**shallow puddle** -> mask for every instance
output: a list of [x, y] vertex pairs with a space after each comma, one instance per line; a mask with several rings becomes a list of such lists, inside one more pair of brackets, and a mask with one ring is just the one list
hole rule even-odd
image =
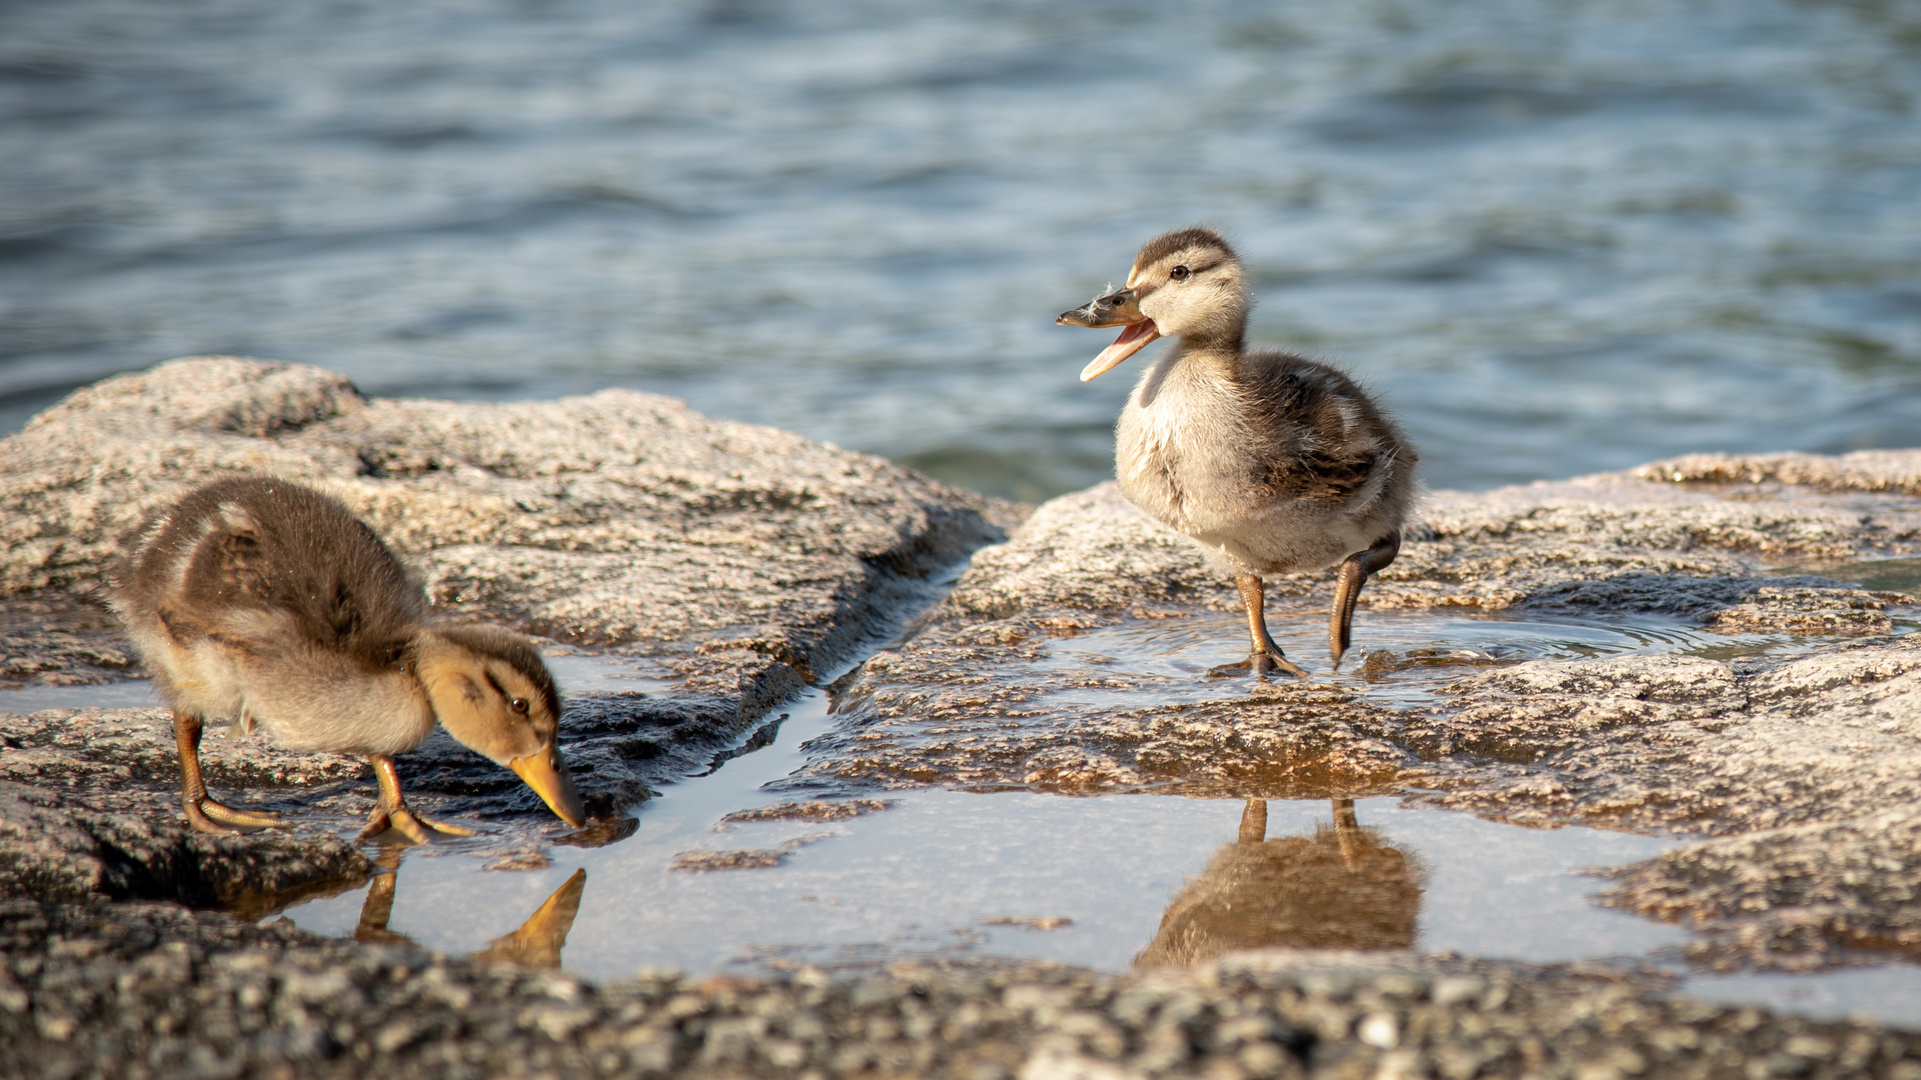
[[648, 661], [616, 655], [587, 653], [568, 646], [548, 648], [543, 657], [564, 694], [663, 694], [671, 691], [678, 681], [671, 672]]
[[[1683, 931], [1594, 906], [1588, 898], [1604, 884], [1579, 869], [1638, 861], [1668, 847], [1664, 841], [1587, 829], [1532, 831], [1495, 825], [1461, 815], [1400, 809], [1391, 799], [1360, 800], [1356, 858], [1345, 860], [1328, 802], [1271, 802], [1264, 844], [1239, 840], [1242, 803], [1147, 796], [1076, 798], [1018, 793], [983, 795], [923, 790], [900, 795], [890, 808], [842, 822], [774, 821], [705, 827], [674, 814], [670, 796], [643, 809], [640, 835], [607, 850], [554, 853], [555, 865], [537, 872], [482, 874], [466, 859], [408, 858], [400, 868], [388, 927], [434, 949], [472, 952], [505, 935], [580, 868], [587, 881], [564, 957], [568, 968], [609, 978], [660, 965], [698, 972], [808, 963], [824, 966], [928, 953], [1042, 957], [1106, 970], [1123, 970], [1144, 952], [1164, 963], [1205, 959], [1230, 949], [1275, 945], [1404, 948], [1543, 961], [1641, 954], [1683, 941]], [[289, 913], [298, 924], [318, 932], [351, 936], [361, 922], [365, 890], [311, 903]], [[1235, 910], [1247, 880], [1283, 879], [1281, 898], [1240, 919]], [[696, 852], [762, 855], [733, 863], [752, 869], [680, 870]]]
[[[1689, 993], [1819, 1015], [1858, 1014], [1921, 1025], [1921, 968], [1898, 964], [1801, 975], [1691, 975], [1674, 959], [1688, 932], [1594, 904], [1606, 881], [1591, 871], [1655, 857], [1676, 842], [1588, 828], [1526, 829], [1385, 800], [1265, 802], [1263, 816], [1242, 802], [1147, 795], [1087, 796], [911, 790], [817, 803], [779, 783], [805, 764], [804, 743], [833, 728], [826, 692], [811, 689], [713, 772], [675, 784], [636, 810], [640, 826], [632, 838], [598, 849], [556, 846], [504, 855], [492, 838], [378, 849], [384, 872], [366, 887], [293, 907], [285, 916], [315, 933], [397, 942], [616, 979], [653, 966], [699, 973], [863, 964], [916, 955], [1044, 958], [1105, 970], [1203, 960], [1228, 949], [1277, 946], [1407, 949], [1536, 962], [1627, 959], [1665, 967]], [[1355, 649], [1341, 672], [1328, 671], [1318, 615], [1279, 615], [1270, 621], [1284, 648], [1323, 681], [1388, 704], [1421, 704], [1455, 677], [1527, 660], [1673, 651], [1720, 658], [1805, 652], [1823, 641], [1794, 635], [1709, 635], [1675, 622], [1368, 612], [1357, 619]], [[1063, 676], [1046, 698], [1063, 705], [1140, 704], [1238, 695], [1246, 683], [1206, 678], [1241, 647], [1242, 621], [1229, 613], [1141, 621], [1056, 637], [1022, 676]], [[549, 661], [567, 694], [659, 693], [670, 685], [643, 662], [562, 650]], [[145, 681], [101, 685], [0, 691], [5, 710], [157, 705]]]
[[[1307, 668], [1311, 683], [1340, 685], [1386, 705], [1430, 704], [1436, 688], [1479, 671], [1532, 660], [1576, 660], [1631, 653], [1680, 653], [1720, 659], [1805, 653], [1834, 639], [1787, 634], [1723, 634], [1702, 632], [1678, 620], [1641, 618], [1632, 622], [1533, 615], [1444, 616], [1426, 612], [1363, 611], [1356, 617], [1352, 646], [1339, 670], [1330, 669], [1324, 615], [1271, 615], [1268, 627], [1289, 658]], [[1215, 699], [1239, 693], [1246, 678], [1209, 678], [1210, 668], [1239, 659], [1246, 652], [1245, 620], [1239, 614], [1209, 613], [1181, 618], [1140, 620], [1073, 633], [1049, 642], [1048, 655], [1020, 673], [1062, 675], [1061, 688], [1047, 693], [1047, 700], [1064, 705], [1130, 705]], [[1142, 700], [1143, 684], [1154, 684], [1152, 701]], [[1090, 685], [1088, 670], [1097, 668], [1103, 678]]]
[[1897, 557], [1832, 564], [1811, 564], [1781, 569], [1777, 573], [1788, 574], [1808, 573], [1857, 584], [1867, 589], [1905, 593], [1921, 596], [1921, 557]]
[[[385, 941], [395, 934], [448, 953], [482, 953], [614, 979], [649, 967], [744, 972], [864, 964], [917, 955], [1044, 958], [1105, 970], [1205, 959], [1227, 949], [1269, 946], [1407, 949], [1536, 962], [1622, 959], [1656, 964], [1702, 995], [1823, 1015], [1862, 1014], [1921, 1024], [1921, 969], [1901, 965], [1799, 976], [1692, 976], [1674, 959], [1688, 932], [1593, 903], [1607, 881], [1591, 871], [1651, 859], [1676, 841], [1585, 828], [1523, 829], [1444, 811], [1402, 808], [1394, 799], [1266, 802], [1264, 822], [1241, 801], [1134, 795], [1090, 797], [913, 789], [816, 804], [778, 783], [804, 764], [803, 744], [833, 727], [826, 693], [812, 689], [780, 716], [766, 745], [639, 807], [637, 834], [605, 849], [549, 848], [547, 867], [486, 872], [457, 845], [399, 850], [398, 871], [365, 889], [304, 903], [286, 916], [315, 932]], [[1368, 694], [1411, 699], [1468, 670], [1522, 660], [1646, 651], [1801, 652], [1808, 639], [1706, 635], [1679, 626], [1370, 614], [1361, 670], [1333, 676]], [[1240, 620], [1203, 616], [1103, 629], [1054, 642], [1048, 663], [1080, 665], [1102, 658], [1133, 675], [1166, 682], [1151, 694], [1234, 692], [1202, 676]], [[585, 660], [567, 681], [577, 692], [594, 669]]]
[[133, 679], [93, 685], [57, 685], [31, 684], [18, 688], [0, 688], [0, 712], [24, 714], [45, 710], [79, 708], [139, 708], [160, 707], [162, 703], [148, 679]]

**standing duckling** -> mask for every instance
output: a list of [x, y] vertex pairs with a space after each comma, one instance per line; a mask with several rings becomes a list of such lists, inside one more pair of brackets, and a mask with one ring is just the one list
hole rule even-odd
[[425, 596], [377, 534], [338, 501], [297, 484], [267, 479], [232, 479], [201, 486], [144, 524], [114, 576], [114, 604], [175, 718], [187, 818], [201, 832], [220, 833], [284, 825], [278, 815], [230, 808], [208, 797], [197, 755], [206, 722], [264, 728], [281, 747], [365, 755], [375, 771], [381, 793], [362, 840], [393, 828], [422, 844], [429, 828], [455, 836], [472, 832], [413, 813], [402, 797], [392, 755], [414, 749], [439, 722], [460, 742], [517, 773], [564, 820], [577, 828], [584, 820], [580, 800], [555, 743], [561, 704], [554, 681], [537, 651], [520, 635], [494, 626], [431, 623]]
[[1082, 371], [1081, 381], [1092, 380], [1163, 335], [1180, 339], [1142, 374], [1117, 425], [1116, 470], [1122, 494], [1158, 520], [1195, 540], [1215, 566], [1234, 574], [1249, 623], [1252, 650], [1247, 660], [1213, 669], [1216, 674], [1280, 669], [1304, 677], [1305, 671], [1286, 659], [1265, 628], [1263, 576], [1340, 566], [1329, 629], [1330, 652], [1336, 667], [1347, 648], [1355, 602], [1368, 576], [1390, 565], [1399, 551], [1402, 526], [1416, 498], [1415, 451], [1392, 421], [1346, 374], [1284, 351], [1248, 351], [1243, 337], [1252, 302], [1240, 259], [1219, 234], [1198, 226], [1166, 233], [1141, 248], [1123, 288], [1059, 316], [1057, 324], [1124, 328], [1119, 337]]

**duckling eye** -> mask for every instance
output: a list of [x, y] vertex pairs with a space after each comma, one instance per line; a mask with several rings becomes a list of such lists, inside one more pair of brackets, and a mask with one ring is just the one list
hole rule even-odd
[[516, 713], [525, 714], [529, 712], [529, 702], [523, 698], [512, 698], [509, 703], [511, 709]]
[[1170, 278], [1175, 281], [1181, 281], [1186, 280], [1190, 275], [1190, 269], [1182, 264], [1173, 268], [1169, 274]]

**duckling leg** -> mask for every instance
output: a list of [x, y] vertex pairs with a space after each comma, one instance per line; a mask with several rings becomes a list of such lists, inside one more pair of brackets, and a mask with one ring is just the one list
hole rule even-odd
[[355, 939], [363, 943], [418, 946], [410, 938], [388, 929], [396, 894], [397, 874], [400, 858], [397, 850], [391, 849], [374, 860], [375, 865], [387, 871], [375, 875], [371, 881], [354, 935]]
[[379, 835], [391, 827], [401, 832], [414, 843], [425, 844], [429, 839], [427, 829], [454, 836], [477, 836], [475, 831], [415, 814], [406, 804], [402, 795], [393, 759], [385, 755], [369, 755], [368, 760], [375, 770], [380, 792], [379, 799], [366, 827], [357, 839], [364, 841]]
[[1250, 799], [1245, 802], [1242, 818], [1238, 830], [1238, 842], [1246, 844], [1254, 844], [1263, 842], [1266, 836], [1268, 817], [1268, 808], [1267, 801], [1263, 799]]
[[1331, 612], [1329, 635], [1332, 666], [1337, 668], [1344, 653], [1351, 643], [1351, 622], [1358, 597], [1369, 576], [1391, 565], [1398, 553], [1402, 539], [1397, 531], [1378, 541], [1366, 550], [1352, 554], [1342, 561], [1337, 581], [1337, 588]]
[[198, 755], [204, 724], [200, 717], [174, 712], [174, 723], [181, 764], [183, 809], [195, 831], [218, 835], [235, 835], [252, 828], [289, 827], [278, 814], [233, 809], [210, 798], [201, 773]]
[[1357, 850], [1357, 838], [1360, 834], [1360, 828], [1352, 798], [1336, 798], [1332, 800], [1335, 829], [1343, 860], [1349, 869], [1354, 869]]
[[1307, 676], [1307, 672], [1285, 658], [1281, 648], [1274, 642], [1265, 625], [1264, 614], [1264, 582], [1258, 575], [1244, 573], [1237, 576], [1237, 586], [1248, 617], [1251, 642], [1251, 650], [1247, 659], [1235, 663], [1217, 666], [1209, 671], [1210, 677], [1224, 677], [1245, 670], [1251, 670], [1258, 676], [1273, 670], [1282, 670], [1303, 678]]

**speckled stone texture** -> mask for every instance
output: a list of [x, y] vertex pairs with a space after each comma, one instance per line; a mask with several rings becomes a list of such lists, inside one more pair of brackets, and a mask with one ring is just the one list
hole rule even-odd
[[11, 596], [45, 589], [95, 596], [122, 537], [149, 513], [194, 485], [232, 475], [271, 475], [307, 483], [339, 497], [380, 531], [422, 577], [438, 605], [452, 613], [500, 618], [560, 640], [682, 646], [661, 652], [676, 674], [725, 696], [739, 693], [733, 680], [777, 662], [806, 677], [834, 663], [928, 573], [999, 537], [1014, 508], [937, 484], [913, 472], [770, 428], [711, 420], [668, 398], [624, 390], [548, 402], [492, 404], [363, 399], [342, 376], [316, 368], [227, 357], [182, 359], [82, 389], [0, 444], [0, 592]]
[[21, 1077], [597, 1077], [601, 1076], [1018, 1078], [1275, 1077], [1882, 1077], [1909, 1080], [1921, 1075], [1921, 1036], [1864, 1023], [1820, 1022], [1663, 996], [1656, 980], [1634, 974], [1336, 953], [1255, 952], [1193, 969], [1110, 977], [1047, 964], [896, 964], [884, 970], [799, 971], [781, 980], [648, 976], [596, 985], [562, 973], [435, 956], [412, 949], [315, 940], [282, 923], [262, 928], [165, 904], [75, 905], [0, 900], [0, 1074]]
[[[1018, 787], [1086, 793], [1151, 790], [1217, 797], [1321, 797], [1392, 794], [1536, 827], [1572, 823], [1729, 840], [1685, 848], [1625, 873], [1609, 902], [1663, 919], [1690, 919], [1705, 935], [1690, 956], [1703, 966], [1815, 967], [1921, 948], [1921, 872], [1909, 810], [1921, 795], [1921, 644], [1896, 632], [1893, 617], [1915, 618], [1914, 597], [1780, 570], [1921, 550], [1921, 451], [1821, 457], [1693, 458], [1612, 474], [1477, 494], [1436, 493], [1396, 564], [1369, 585], [1356, 624], [1359, 675], [1415, 661], [1365, 649], [1369, 611], [1542, 612], [1677, 619], [1710, 633], [1757, 633], [1812, 644], [1761, 656], [1647, 655], [1521, 663], [1440, 681], [1426, 703], [1392, 705], [1364, 697], [1351, 679], [1180, 681], [1085, 661], [1071, 642], [1083, 632], [1236, 609], [1238, 600], [1185, 540], [1142, 515], [1107, 484], [1043, 504], [1005, 545], [984, 550], [914, 638], [879, 653], [838, 688], [841, 720], [792, 787], [942, 784], [983, 789]], [[1331, 574], [1271, 581], [1269, 615], [1325, 617]], [[1229, 632], [1220, 643], [1223, 662], [1246, 647]]]
[[[1685, 958], [1699, 968], [1801, 970], [1921, 952], [1921, 651], [1904, 636], [1913, 598], [1819, 577], [1825, 564], [1921, 551], [1921, 451], [1842, 456], [1693, 457], [1575, 481], [1431, 498], [1399, 561], [1367, 589], [1352, 663], [1363, 673], [1413, 661], [1366, 650], [1369, 612], [1549, 612], [1676, 619], [1705, 633], [1772, 634], [1806, 647], [1486, 665], [1438, 679], [1421, 702], [1388, 703], [1327, 679], [1172, 683], [1079, 661], [1061, 645], [1086, 632], [1231, 612], [1236, 598], [1184, 540], [1137, 514], [1108, 484], [1047, 503], [1002, 546], [982, 548], [954, 591], [835, 688], [837, 721], [776, 811], [804, 819], [859, 792], [911, 784], [1276, 798], [1388, 794], [1540, 827], [1574, 822], [1688, 837], [1695, 842], [1615, 873], [1606, 902], [1698, 930]], [[349, 758], [283, 754], [251, 740], [208, 740], [209, 779], [301, 821], [294, 834], [208, 840], [174, 821], [172, 750], [164, 711], [69, 709], [0, 720], [0, 1073], [27, 1076], [945, 1075], [971, 1077], [1296, 1076], [1886, 1076], [1921, 1080], [1921, 1041], [1868, 1023], [1823, 1023], [1671, 998], [1657, 974], [1336, 952], [1237, 954], [1198, 967], [1113, 977], [1043, 965], [909, 964], [758, 980], [652, 977], [595, 985], [559, 973], [311, 938], [283, 923], [261, 926], [193, 906], [268, 912], [288, 894], [358, 883], [372, 868], [332, 834], [368, 808], [371, 786]], [[60, 683], [123, 677], [132, 660], [98, 603], [101, 575], [123, 531], [190, 484], [233, 473], [285, 475], [336, 493], [390, 537], [441, 605], [619, 656], [655, 681], [647, 695], [582, 695], [566, 715], [566, 745], [592, 809], [606, 813], [698, 763], [938, 594], [929, 577], [1018, 523], [1019, 513], [882, 463], [769, 430], [702, 419], [671, 400], [626, 392], [520, 406], [365, 400], [336, 375], [298, 366], [204, 357], [89, 387], [0, 444], [0, 680]], [[406, 760], [405, 780], [429, 812], [481, 815], [528, 833], [507, 857], [537, 864], [539, 842], [563, 842], [512, 778], [439, 737]], [[1321, 616], [1331, 589], [1325, 574], [1269, 582], [1276, 617]]]
[[[282, 476], [335, 494], [385, 535], [448, 618], [488, 618], [583, 649], [614, 654], [658, 689], [644, 693], [574, 694], [562, 723], [562, 743], [591, 814], [608, 815], [647, 796], [649, 787], [698, 769], [802, 687], [851, 658], [861, 641], [891, 631], [938, 574], [1018, 520], [1020, 509], [949, 488], [891, 464], [765, 427], [711, 420], [668, 398], [620, 390], [542, 403], [490, 404], [364, 399], [345, 378], [317, 367], [203, 356], [108, 380], [79, 391], [0, 444], [0, 684], [94, 682], [128, 675], [134, 657], [103, 605], [105, 574], [125, 536], [151, 512], [197, 484], [232, 475]], [[72, 709], [0, 717], [0, 777], [54, 791], [79, 815], [60, 827], [87, 833], [90, 812], [171, 822], [178, 775], [168, 714], [158, 709]], [[373, 788], [361, 763], [325, 754], [282, 754], [258, 739], [210, 737], [204, 747], [210, 782], [222, 796], [290, 814], [304, 827], [289, 844], [320, 843], [370, 809]], [[400, 762], [407, 793], [429, 814], [505, 819], [552, 833], [552, 819], [514, 776], [438, 734]], [[0, 838], [0, 864], [19, 856]], [[14, 822], [0, 810], [0, 836]]]
[[219, 906], [251, 913], [270, 909], [317, 890], [352, 886], [365, 880], [373, 868], [348, 842], [326, 835], [295, 838], [276, 833], [253, 837], [205, 836], [159, 816], [104, 813], [89, 807], [77, 807], [58, 790], [0, 783], [0, 895], [40, 897], [65, 901], [142, 898], [168, 900], [199, 907]]

